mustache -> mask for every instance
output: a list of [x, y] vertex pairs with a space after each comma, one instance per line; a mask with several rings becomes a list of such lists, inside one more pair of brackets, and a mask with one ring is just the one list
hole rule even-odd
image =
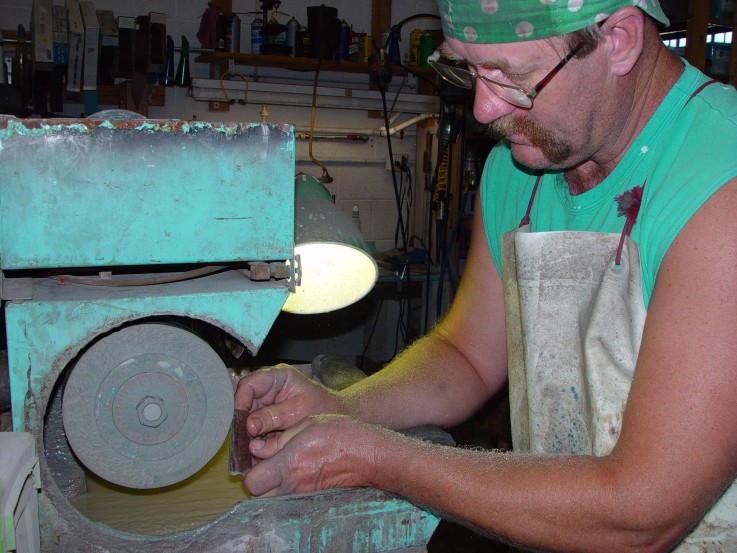
[[522, 116], [505, 116], [488, 124], [486, 131], [492, 137], [498, 139], [502, 139], [516, 133], [524, 134], [529, 137], [532, 142], [535, 143], [549, 139], [549, 134], [540, 125], [526, 117]]
[[543, 154], [552, 164], [564, 163], [572, 153], [570, 143], [554, 135], [547, 129], [533, 120], [525, 116], [513, 115], [507, 115], [488, 124], [485, 131], [492, 139], [501, 140], [507, 138], [511, 135], [517, 133], [525, 135], [535, 147], [539, 148]]

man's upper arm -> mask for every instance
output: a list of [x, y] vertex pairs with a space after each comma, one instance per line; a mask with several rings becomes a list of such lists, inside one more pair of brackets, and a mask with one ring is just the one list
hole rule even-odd
[[666, 497], [672, 498], [658, 507], [663, 516], [690, 518], [705, 508], [733, 479], [737, 470], [737, 309], [737, 201], [737, 179], [729, 183], [706, 202], [682, 230], [668, 250], [658, 274], [644, 329], [641, 347], [619, 441], [614, 453], [624, 461], [624, 482], [641, 484], [645, 481], [654, 505]]
[[498, 389], [507, 378], [506, 356], [506, 342], [503, 292], [502, 283], [488, 246], [481, 213], [480, 201], [477, 201], [473, 216], [471, 245], [459, 288], [450, 310], [436, 330], [454, 345], [474, 367], [492, 392]]

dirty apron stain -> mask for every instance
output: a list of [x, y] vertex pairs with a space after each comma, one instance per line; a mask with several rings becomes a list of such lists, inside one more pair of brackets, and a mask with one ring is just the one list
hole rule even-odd
[[646, 313], [642, 295], [639, 254], [633, 241], [626, 239], [620, 266], [613, 264], [620, 235], [588, 232], [529, 232], [529, 225], [503, 236], [503, 269], [505, 291], [512, 430], [515, 449], [540, 453], [603, 455], [610, 452], [616, 442], [638, 352]]
[[[620, 234], [570, 231], [531, 232], [527, 223], [502, 237], [502, 267], [506, 312], [510, 407], [513, 442], [515, 451], [536, 453], [603, 456], [609, 453], [617, 442], [641, 340], [646, 314], [642, 291], [640, 257], [637, 245], [627, 235], [623, 238], [620, 265], [616, 263]], [[736, 551], [737, 489], [734, 484], [696, 529], [678, 548], [678, 552]]]

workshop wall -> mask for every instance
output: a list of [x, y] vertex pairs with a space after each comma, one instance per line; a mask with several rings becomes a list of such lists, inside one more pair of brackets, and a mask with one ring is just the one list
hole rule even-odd
[[[372, 136], [366, 143], [360, 143], [338, 140], [313, 142], [312, 157], [325, 164], [334, 181], [328, 186], [339, 206], [350, 212], [354, 204], [359, 206], [363, 233], [379, 252], [394, 248], [397, 217], [394, 186], [391, 171], [387, 170], [388, 147], [386, 137]], [[94, 0], [97, 9], [111, 9], [118, 15], [143, 15], [153, 12], [166, 13], [168, 33], [179, 47], [181, 35], [186, 36], [193, 49], [200, 46], [196, 36], [200, 23], [200, 18], [207, 6], [206, 0], [130, 0], [123, 2], [112, 0]], [[244, 121], [260, 121], [261, 104], [233, 105], [228, 112], [208, 111], [208, 102], [194, 101], [183, 88], [167, 88], [165, 107], [149, 107], [149, 117], [156, 118]], [[318, 109], [315, 118], [314, 128], [364, 129], [376, 129], [383, 125], [383, 119], [364, 111]], [[334, 0], [325, 4], [337, 8], [339, 18], [344, 19], [358, 32], [371, 32], [371, 2], [364, 0]], [[32, 0], [0, 0], [0, 29], [14, 30], [20, 22], [29, 30]], [[308, 129], [311, 121], [311, 108], [267, 106], [269, 121], [291, 123], [298, 128]], [[260, 6], [259, 0], [233, 0], [233, 10], [241, 15], [241, 52], [250, 52], [250, 24]], [[434, 0], [394, 0], [392, 14], [393, 24], [418, 13], [438, 13]], [[393, 154], [407, 154], [414, 174], [417, 142], [416, 127], [412, 126], [391, 141]], [[439, 29], [438, 19], [425, 18], [410, 22], [403, 28], [400, 46], [404, 58], [409, 50], [409, 34], [414, 28]], [[279, 9], [307, 25], [306, 7], [322, 2], [302, 0], [283, 0]], [[299, 140], [297, 146], [298, 170], [321, 176], [322, 169], [311, 161], [307, 140]], [[209, 65], [194, 63], [195, 53], [190, 56], [192, 77], [209, 78]], [[71, 104], [65, 107], [65, 115], [82, 116], [83, 105]], [[311, 85], [315, 72], [305, 72], [303, 84]], [[422, 176], [413, 174], [413, 182], [422, 183]], [[422, 230], [424, 223], [418, 222], [415, 227]], [[400, 115], [398, 122], [411, 117]], [[237, 67], [238, 71], [246, 72], [248, 68]], [[420, 196], [415, 201], [427, 201]]]

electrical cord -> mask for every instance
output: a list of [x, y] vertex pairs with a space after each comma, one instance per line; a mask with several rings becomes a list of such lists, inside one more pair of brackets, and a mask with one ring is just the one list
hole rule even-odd
[[[227, 103], [232, 104], [237, 103], [241, 105], [247, 105], [248, 93], [248, 81], [246, 77], [240, 73], [236, 73], [226, 72], [221, 75], [220, 80], [220, 84], [221, 90], [224, 96]], [[232, 77], [240, 78], [244, 84], [244, 96], [242, 100], [238, 100], [230, 99], [226, 89], [223, 81]]]
[[389, 35], [387, 37], [386, 43], [382, 45], [384, 50], [387, 49], [391, 40], [393, 32], [399, 32], [404, 25], [409, 22], [417, 19], [424, 18], [435, 19], [440, 20], [440, 16], [436, 14], [430, 13], [420, 13], [407, 17], [391, 27]]
[[363, 362], [374, 335], [382, 308], [384, 303], [384, 299], [381, 299], [374, 320], [369, 336], [365, 344], [362, 352], [361, 359], [359, 365], [359, 369], [363, 369]]
[[322, 58], [318, 58], [313, 84], [312, 103], [309, 135], [310, 135], [308, 147], [309, 147], [309, 156], [312, 162], [322, 168], [322, 174], [320, 181], [326, 184], [333, 182], [333, 179], [330, 175], [326, 166], [320, 161], [313, 156], [313, 141], [316, 113], [317, 91], [317, 86], [319, 81], [320, 65], [321, 67]]
[[178, 282], [209, 275], [228, 268], [227, 266], [221, 265], [207, 266], [187, 271], [154, 277], [140, 278], [133, 278], [107, 279], [96, 277], [84, 277], [73, 275], [62, 275], [49, 278], [57, 281], [61, 284], [67, 283], [96, 286], [111, 287], [146, 286]]
[[[390, 161], [391, 159], [391, 171], [393, 184], [394, 188], [398, 219], [398, 223], [402, 240], [402, 250], [406, 252], [407, 246], [407, 232], [405, 228], [404, 219], [402, 211], [402, 205], [401, 194], [397, 180], [396, 169], [393, 162], [394, 157], [393, 153], [391, 137], [387, 131], [387, 144]], [[387, 129], [389, 128], [389, 117], [386, 104], [386, 94], [382, 89], [381, 94], [384, 111], [385, 124]], [[395, 236], [395, 248], [398, 248], [398, 241]]]
[[[404, 234], [408, 236], [410, 227], [414, 194], [412, 182], [412, 175], [407, 156], [403, 156], [400, 166], [400, 209], [404, 208], [404, 212], [406, 216]], [[398, 221], [395, 230], [395, 244], [397, 241], [400, 230]], [[405, 176], [406, 178], [406, 187], [405, 184]]]
[[[392, 78], [390, 65], [388, 61], [384, 50], [380, 49], [377, 54], [373, 54], [370, 58], [369, 65], [369, 75], [370, 79], [379, 89], [382, 101], [382, 105], [386, 132], [388, 154], [391, 161], [390, 166], [394, 190], [398, 219], [402, 237], [402, 249], [406, 251], [407, 245], [407, 240], [401, 207], [401, 200], [399, 186], [393, 161], [394, 158], [393, 153], [391, 136], [388, 131], [390, 127], [389, 114], [386, 97], [387, 87]], [[398, 249], [398, 241], [395, 239], [395, 249]]]

